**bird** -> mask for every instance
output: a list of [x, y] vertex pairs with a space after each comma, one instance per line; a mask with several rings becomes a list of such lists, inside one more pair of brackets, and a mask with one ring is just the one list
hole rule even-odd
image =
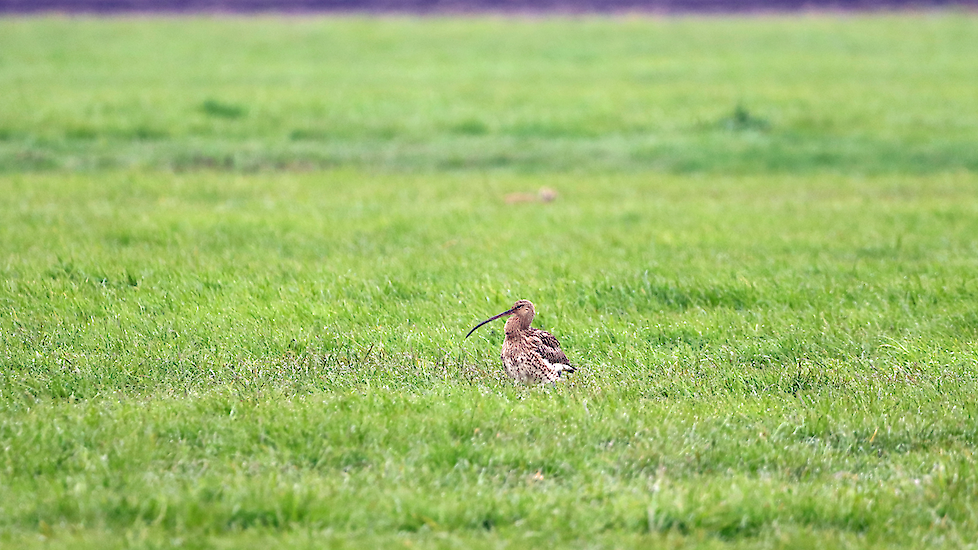
[[483, 325], [504, 316], [509, 316], [504, 326], [505, 338], [502, 346], [501, 357], [506, 373], [518, 382], [525, 383], [555, 383], [562, 373], [576, 373], [576, 368], [570, 364], [556, 337], [546, 331], [530, 326], [535, 314], [534, 305], [528, 300], [521, 299], [515, 302], [512, 308], [481, 322], [469, 331], [466, 338]]

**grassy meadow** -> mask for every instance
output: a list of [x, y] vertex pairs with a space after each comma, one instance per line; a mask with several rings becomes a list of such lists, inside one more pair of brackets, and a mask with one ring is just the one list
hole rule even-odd
[[[974, 547], [978, 536], [978, 90], [978, 16], [952, 13], [706, 17], [241, 18], [237, 17], [3, 18], [0, 30], [0, 548], [835, 548]], [[579, 372], [554, 387], [517, 387], [500, 366], [501, 321], [463, 340], [466, 330], [520, 298], [535, 301], [538, 325], [555, 333]], [[558, 192], [556, 201], [511, 200], [532, 198], [543, 187]]]

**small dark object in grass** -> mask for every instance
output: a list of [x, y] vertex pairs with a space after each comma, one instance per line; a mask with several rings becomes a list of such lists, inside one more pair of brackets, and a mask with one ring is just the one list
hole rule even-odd
[[766, 130], [770, 127], [770, 123], [765, 119], [753, 114], [742, 104], [738, 103], [731, 114], [721, 120], [721, 126], [729, 130], [735, 131], [752, 130]]
[[475, 119], [469, 119], [460, 122], [451, 127], [452, 132], [457, 134], [474, 136], [487, 134], [489, 131], [489, 127], [482, 121]]
[[243, 117], [247, 111], [245, 107], [233, 104], [225, 103], [212, 99], [206, 99], [201, 106], [201, 110], [209, 116], [233, 119]]

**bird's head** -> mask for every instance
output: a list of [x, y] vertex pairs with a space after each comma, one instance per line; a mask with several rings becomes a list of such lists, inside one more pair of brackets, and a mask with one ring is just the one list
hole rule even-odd
[[476, 329], [489, 322], [504, 316], [510, 316], [505, 325], [505, 330], [507, 334], [520, 330], [526, 330], [530, 325], [535, 315], [535, 310], [533, 304], [528, 300], [519, 300], [514, 303], [513, 307], [486, 320], [481, 322], [468, 332], [466, 338], [473, 333]]

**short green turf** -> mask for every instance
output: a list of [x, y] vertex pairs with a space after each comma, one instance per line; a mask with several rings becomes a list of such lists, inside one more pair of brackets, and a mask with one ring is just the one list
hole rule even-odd
[[[969, 547], [978, 536], [978, 94], [970, 46], [978, 45], [978, 16], [928, 13], [911, 15], [688, 18], [33, 18], [0, 19], [0, 542], [2, 548], [649, 548], [772, 548]], [[520, 298], [537, 303], [537, 324], [557, 335], [578, 372], [554, 386], [524, 387], [508, 381], [498, 360], [501, 322], [462, 339], [469, 328]], [[532, 200], [543, 186], [557, 192], [554, 202]]]

